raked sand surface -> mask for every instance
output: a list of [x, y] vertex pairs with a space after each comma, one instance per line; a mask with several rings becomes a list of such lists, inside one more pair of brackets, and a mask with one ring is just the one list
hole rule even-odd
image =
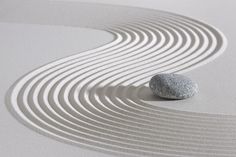
[[[220, 56], [225, 50], [231, 38], [226, 38], [223, 32], [214, 26], [198, 19], [163, 11], [112, 5], [71, 2], [44, 1], [40, 2], [21, 2], [13, 3], [7, 2], [3, 3], [0, 29], [5, 33], [7, 41], [2, 37], [4, 51], [12, 52], [11, 56], [18, 50], [22, 52], [26, 68], [28, 62], [36, 66], [18, 76], [18, 80], [11, 87], [6, 95], [7, 116], [11, 116], [8, 111], [18, 120], [32, 130], [59, 141], [76, 146], [72, 150], [81, 149], [80, 155], [87, 154], [87, 150], [92, 155], [97, 153], [102, 156], [111, 155], [144, 156], [192, 156], [196, 157], [219, 156], [236, 156], [236, 110], [234, 106], [235, 98], [232, 94], [234, 90], [233, 86], [234, 82], [222, 81], [220, 85], [217, 79], [221, 79], [222, 75], [234, 78], [230, 70], [218, 69], [211, 69], [208, 65], [215, 64], [217, 68], [217, 62], [224, 54]], [[158, 73], [180, 73], [192, 76], [195, 80], [199, 80], [200, 92], [196, 97], [190, 99], [178, 101], [163, 101], [152, 96], [148, 83], [151, 77]], [[38, 46], [37, 53], [54, 51], [48, 59], [49, 63], [42, 61], [33, 61], [47, 56], [47, 53], [37, 56], [24, 52], [28, 49], [33, 51]], [[25, 140], [12, 137], [19, 144]], [[8, 70], [4, 66], [4, 71], [10, 73], [17, 68]], [[225, 60], [224, 63], [235, 64], [230, 60]], [[53, 153], [49, 148], [44, 154]], [[204, 71], [205, 67], [209, 67], [212, 71]], [[37, 38], [32, 38], [34, 33], [38, 34]], [[229, 83], [233, 84], [224, 92]], [[17, 78], [16, 76], [11, 82], [10, 86]], [[2, 144], [5, 150], [8, 144]], [[78, 32], [78, 37], [71, 31]], [[77, 42], [81, 44], [77, 50]], [[72, 151], [66, 155], [73, 155]], [[20, 37], [27, 38], [22, 41]], [[5, 122], [8, 127], [12, 125]], [[69, 40], [74, 42], [68, 42], [65, 37]], [[30, 33], [25, 35], [24, 31]], [[22, 138], [21, 133], [17, 135]], [[33, 131], [31, 136], [35, 136]], [[4, 150], [4, 155], [8, 152]]]

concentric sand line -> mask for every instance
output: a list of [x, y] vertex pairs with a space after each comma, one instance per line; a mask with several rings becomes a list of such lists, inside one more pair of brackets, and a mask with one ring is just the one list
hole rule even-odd
[[[161, 156], [165, 157], [182, 156], [204, 157], [211, 156], [236, 156], [236, 116], [219, 115], [172, 110], [148, 104], [141, 98], [143, 93], [151, 92], [147, 86], [150, 77], [158, 73], [181, 73], [206, 63], [221, 54], [226, 46], [226, 39], [216, 28], [195, 20], [175, 14], [158, 11], [126, 8], [122, 11], [114, 10], [114, 18], [111, 9], [106, 13], [111, 15], [109, 20], [99, 21], [88, 21], [78, 25], [104, 30], [114, 35], [113, 41], [98, 48], [73, 55], [48, 64], [33, 71], [24, 76], [14, 84], [7, 94], [7, 103], [11, 112], [26, 125], [41, 133], [62, 141], [102, 151], [118, 154], [136, 156]], [[98, 15], [93, 15], [100, 17], [99, 12], [110, 6], [100, 6], [96, 8]], [[127, 14], [124, 19], [117, 17], [123, 17], [125, 9]]]

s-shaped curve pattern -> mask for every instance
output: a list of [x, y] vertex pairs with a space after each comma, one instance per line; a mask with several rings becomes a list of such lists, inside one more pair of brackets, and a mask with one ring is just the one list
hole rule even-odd
[[235, 131], [236, 117], [232, 116], [197, 113], [168, 109], [145, 103], [138, 97], [139, 91], [146, 88], [150, 77], [158, 73], [180, 73], [197, 67], [217, 57], [226, 48], [226, 39], [217, 29], [202, 22], [179, 15], [161, 11], [121, 7], [117, 9], [113, 6], [94, 5], [89, 9], [84, 9], [82, 13], [75, 16], [93, 15], [93, 19], [81, 21], [78, 25], [104, 30], [114, 35], [113, 41], [100, 47], [73, 55], [45, 65], [27, 74], [15, 83], [7, 95], [8, 106], [13, 114], [26, 125], [39, 132], [50, 136], [62, 141], [102, 151], [118, 154], [136, 156], [161, 156], [165, 157], [184, 156], [192, 157], [223, 156], [236, 156], [236, 136]]

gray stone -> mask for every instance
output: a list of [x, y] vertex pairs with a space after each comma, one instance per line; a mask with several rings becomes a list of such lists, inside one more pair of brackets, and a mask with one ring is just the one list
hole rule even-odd
[[171, 99], [184, 99], [189, 98], [195, 95], [198, 91], [198, 85], [189, 78], [185, 76], [177, 74], [159, 74], [152, 77], [149, 83], [149, 86], [153, 93], [158, 96], [162, 98]]

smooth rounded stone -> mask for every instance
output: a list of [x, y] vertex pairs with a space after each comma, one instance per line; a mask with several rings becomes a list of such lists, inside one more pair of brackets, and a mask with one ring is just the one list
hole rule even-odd
[[198, 91], [198, 85], [189, 78], [185, 76], [178, 74], [159, 74], [152, 77], [149, 83], [149, 86], [153, 93], [158, 96], [162, 98], [169, 99], [184, 99], [189, 98], [195, 95]]

